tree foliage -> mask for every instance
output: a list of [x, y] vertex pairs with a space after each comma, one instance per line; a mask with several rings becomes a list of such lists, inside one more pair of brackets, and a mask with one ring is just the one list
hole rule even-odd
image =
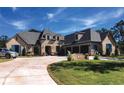
[[110, 30], [106, 28], [102, 28], [95, 31], [99, 32], [110, 32]]
[[0, 48], [5, 48], [6, 47], [6, 43], [8, 39], [8, 36], [4, 35], [1, 35], [0, 38]]
[[114, 32], [114, 35], [113, 35], [117, 42], [118, 41], [119, 42], [124, 41], [124, 21], [122, 20], [118, 22], [110, 29]]

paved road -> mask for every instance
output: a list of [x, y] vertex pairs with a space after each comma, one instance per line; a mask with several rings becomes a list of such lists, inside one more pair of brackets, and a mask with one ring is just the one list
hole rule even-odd
[[47, 68], [48, 64], [49, 64], [60, 61], [67, 59], [64, 57], [48, 56], [46, 58], [46, 56], [44, 57], [40, 57], [24, 58], [18, 58], [13, 60], [13, 61], [2, 63], [0, 63], [0, 84], [3, 85], [15, 85], [19, 84], [20, 85], [24, 85], [28, 84], [32, 85], [36, 84], [35, 85], [41, 84], [42, 85], [49, 85], [53, 84], [56, 85], [56, 84], [49, 75], [47, 71]]

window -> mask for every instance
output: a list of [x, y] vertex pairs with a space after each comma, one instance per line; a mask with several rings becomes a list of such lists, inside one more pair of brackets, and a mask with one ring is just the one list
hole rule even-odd
[[98, 50], [97, 45], [95, 45], [93, 46], [94, 50], [98, 51], [96, 50]]
[[5, 51], [10, 51], [7, 49], [2, 49]]
[[50, 36], [48, 34], [47, 39], [48, 40], [50, 40]]
[[59, 37], [57, 37], [57, 40], [59, 40]]
[[109, 50], [110, 53], [112, 50], [112, 45], [110, 44], [106, 44], [106, 49]]
[[75, 38], [77, 41], [78, 39], [78, 35], [76, 33]]
[[49, 36], [49, 39], [52, 39], [52, 36]]
[[56, 36], [53, 36], [53, 39], [56, 39]]
[[43, 34], [43, 38], [46, 38], [45, 34], [44, 36]]
[[106, 55], [110, 55], [112, 51], [112, 44], [106, 44]]

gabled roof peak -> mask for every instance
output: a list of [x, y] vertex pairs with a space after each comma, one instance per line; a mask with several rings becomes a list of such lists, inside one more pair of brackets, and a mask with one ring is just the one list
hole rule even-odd
[[29, 29], [28, 32], [42, 32], [35, 29]]

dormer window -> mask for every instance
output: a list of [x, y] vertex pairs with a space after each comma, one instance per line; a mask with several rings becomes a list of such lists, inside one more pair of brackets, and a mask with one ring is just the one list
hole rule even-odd
[[47, 40], [50, 40], [50, 36], [48, 34], [47, 36]]
[[59, 37], [57, 37], [58, 42], [59, 41]]
[[75, 36], [75, 40], [80, 40], [83, 36], [83, 34], [76, 34]]
[[75, 35], [75, 40], [78, 40], [78, 34]]
[[53, 39], [56, 39], [56, 36], [53, 36]]
[[43, 35], [44, 40], [46, 37], [46, 35]]

